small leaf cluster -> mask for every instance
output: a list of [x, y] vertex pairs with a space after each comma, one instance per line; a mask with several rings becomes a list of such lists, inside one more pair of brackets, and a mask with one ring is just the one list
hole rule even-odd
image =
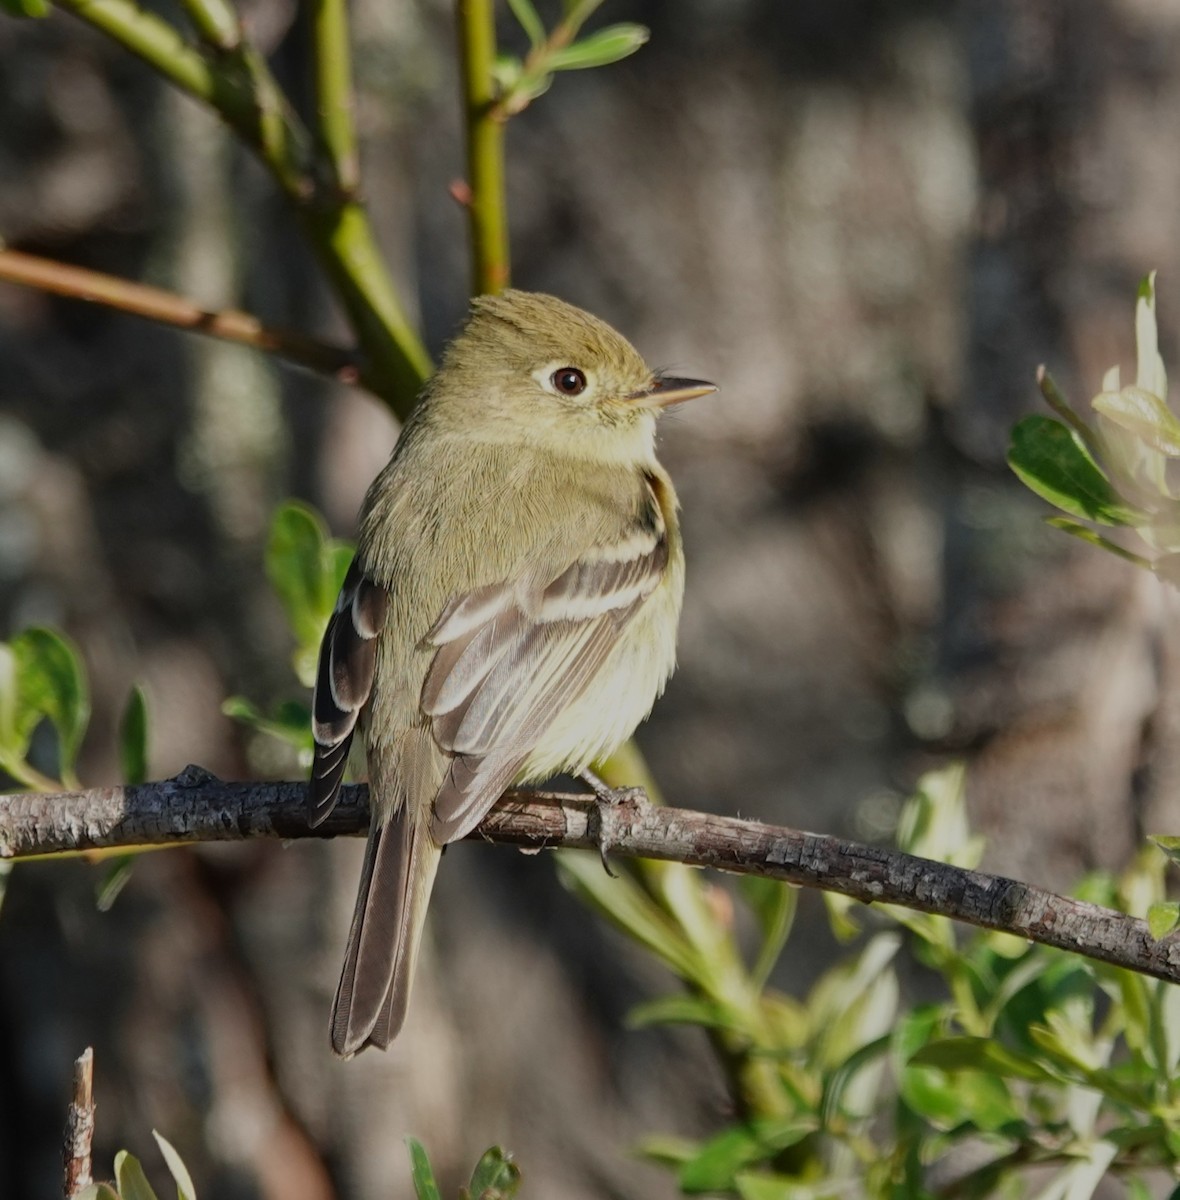
[[[1174, 586], [1180, 586], [1180, 479], [1175, 478], [1180, 454], [1180, 421], [1167, 404], [1167, 372], [1158, 348], [1154, 272], [1140, 284], [1136, 310], [1137, 373], [1135, 383], [1122, 385], [1119, 367], [1109, 369], [1086, 417], [1071, 407], [1043, 367], [1037, 375], [1042, 395], [1060, 419], [1034, 414], [1019, 421], [1012, 431], [1008, 462], [1015, 473], [1031, 489], [1067, 515], [1049, 519], [1051, 525], [1155, 572]], [[1102, 526], [1132, 528], [1151, 551], [1147, 556], [1135, 553], [1099, 532]]]
[[[78, 789], [76, 766], [78, 754], [90, 721], [90, 690], [85, 666], [77, 647], [61, 633], [42, 627], [28, 627], [8, 643], [0, 643], [0, 783], [5, 775], [18, 786], [48, 792]], [[119, 751], [125, 783], [143, 783], [147, 775], [148, 719], [146, 697], [138, 685], [131, 690], [120, 724]], [[46, 728], [52, 731], [54, 743], [52, 756], [35, 743], [39, 733]], [[50, 766], [40, 760], [51, 758]]]
[[[839, 1197], [912, 1198], [1039, 1195], [1040, 1200], [1085, 1200], [1105, 1177], [1121, 1177], [1130, 1197], [1147, 1197], [1148, 1178], [1180, 1178], [1180, 988], [989, 931], [966, 934], [946, 917], [875, 905], [866, 931], [857, 915], [870, 912], [843, 897], [825, 897], [836, 936], [858, 939], [856, 950], [797, 1000], [766, 986], [771, 970], [789, 936], [797, 892], [763, 880], [742, 880], [736, 894], [759, 932], [753, 952], [742, 956], [731, 915], [680, 867], [664, 881], [633, 874], [611, 882], [591, 856], [562, 855], [562, 871], [568, 885], [681, 978], [684, 990], [641, 1005], [630, 1016], [633, 1025], [682, 1024], [706, 1029], [731, 1080], [736, 1118], [705, 1139], [648, 1136], [638, 1150], [675, 1172], [682, 1193], [736, 1196], [743, 1200], [822, 1200]], [[902, 850], [966, 867], [977, 865], [983, 846], [966, 822], [962, 770], [951, 768], [927, 777], [906, 807], [897, 839]], [[1082, 883], [1082, 898], [1142, 915], [1164, 901], [1164, 856], [1150, 848], [1121, 879], [1096, 874]], [[909, 956], [943, 997], [908, 1008], [901, 1002], [900, 965]]]
[[[308, 505], [292, 500], [280, 505], [273, 516], [265, 554], [265, 568], [269, 580], [281, 604], [295, 642], [292, 663], [296, 677], [302, 686], [309, 689], [314, 683], [320, 643], [354, 552], [353, 544], [330, 536], [323, 518]], [[304, 700], [289, 699], [282, 701], [267, 715], [246, 697], [232, 696], [222, 704], [223, 713], [261, 733], [274, 737], [297, 750], [300, 765], [305, 768], [312, 762], [311, 710]]]
[[[0, 792], [8, 785], [45, 793], [75, 790], [81, 786], [76, 773], [77, 756], [90, 721], [90, 688], [84, 663], [76, 646], [62, 634], [44, 627], [30, 627], [0, 646]], [[146, 696], [139, 686], [132, 687], [119, 726], [119, 755], [125, 784], [135, 785], [147, 781], [149, 722]], [[109, 908], [128, 879], [135, 853], [94, 854], [110, 859], [97, 886], [97, 905], [104, 911]], [[0, 899], [3, 895], [3, 881], [12, 864], [0, 865]], [[52, 733], [52, 745], [43, 744], [39, 736], [43, 730]]]
[[[126, 1151], [120, 1151], [115, 1158], [115, 1180], [111, 1182], [98, 1182], [90, 1185], [75, 1196], [72, 1200], [157, 1200], [157, 1193], [152, 1189], [140, 1162]], [[161, 1134], [153, 1130], [153, 1135], [175, 1183], [178, 1200], [196, 1200], [196, 1192], [189, 1174], [179, 1154]]]
[[[468, 1185], [460, 1189], [459, 1200], [509, 1200], [517, 1194], [521, 1179], [520, 1171], [508, 1153], [502, 1147], [494, 1146], [484, 1153], [477, 1164]], [[411, 1161], [411, 1176], [417, 1200], [442, 1200], [442, 1194], [426, 1151], [419, 1141], [411, 1137], [406, 1139]]]
[[498, 118], [506, 119], [519, 113], [549, 89], [557, 72], [600, 67], [618, 62], [634, 53], [648, 41], [649, 31], [643, 26], [628, 22], [616, 23], [579, 37], [584, 25], [603, 0], [564, 0], [562, 19], [548, 31], [531, 0], [509, 0], [509, 5], [531, 47], [523, 59], [510, 55], [498, 55], [495, 66], [495, 79], [499, 93], [495, 109]]

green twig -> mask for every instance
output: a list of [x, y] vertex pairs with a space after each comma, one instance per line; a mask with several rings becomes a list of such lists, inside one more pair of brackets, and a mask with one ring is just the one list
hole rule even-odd
[[1078, 414], [1072, 409], [1045, 366], [1041, 363], [1036, 370], [1036, 380], [1043, 399], [1078, 435], [1088, 450], [1094, 455], [1098, 449], [1094, 432]]
[[562, 20], [543, 39], [538, 39], [530, 32], [531, 48], [524, 60], [514, 84], [497, 97], [491, 108], [490, 119], [502, 124], [525, 109], [535, 98], [547, 89], [555, 58], [574, 41], [584, 24], [604, 0], [582, 0], [572, 6]]
[[300, 211], [302, 223], [345, 308], [366, 357], [362, 370], [376, 392], [401, 419], [407, 418], [422, 385], [432, 372], [431, 360], [402, 307], [375, 238], [367, 212], [358, 201], [350, 200], [320, 208], [309, 205]]
[[498, 293], [510, 285], [510, 267], [505, 190], [504, 141], [504, 119], [496, 110], [496, 92], [493, 71], [496, 55], [493, 0], [458, 0], [458, 22], [466, 130], [469, 195], [467, 204], [470, 218], [473, 294]]
[[359, 186], [359, 161], [354, 116], [355, 105], [351, 74], [351, 53], [348, 21], [345, 0], [313, 0], [312, 8], [313, 46], [318, 136], [332, 168], [336, 188], [347, 196], [354, 196]]
[[241, 23], [236, 11], [227, 0], [182, 0], [183, 6], [198, 35], [207, 43], [219, 51], [227, 53], [235, 51], [240, 47], [242, 39]]
[[1152, 560], [1138, 554], [1101, 535], [1079, 522], [1067, 517], [1046, 517], [1045, 523], [1090, 544], [1101, 548], [1141, 568], [1151, 571], [1155, 568]]
[[354, 352], [294, 331], [266, 327], [252, 314], [235, 310], [210, 311], [170, 291], [8, 249], [0, 242], [0, 281], [26, 286], [79, 301], [95, 303], [167, 325], [248, 346], [269, 353], [343, 383], [358, 383], [369, 388], [372, 384], [358, 368]]

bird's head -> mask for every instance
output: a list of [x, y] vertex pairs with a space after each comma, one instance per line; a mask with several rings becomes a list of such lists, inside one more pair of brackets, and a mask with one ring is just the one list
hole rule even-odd
[[550, 295], [512, 290], [497, 296], [479, 297], [474, 303], [472, 316], [465, 330], [450, 344], [431, 389], [431, 404], [449, 410], [493, 441], [515, 441], [614, 462], [642, 462], [651, 459], [656, 416], [662, 409], [716, 390], [710, 383], [655, 374], [626, 339], [600, 319]]

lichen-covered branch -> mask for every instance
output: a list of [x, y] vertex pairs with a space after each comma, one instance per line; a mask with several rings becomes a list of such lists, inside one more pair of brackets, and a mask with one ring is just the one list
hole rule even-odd
[[[1055, 894], [1035, 886], [886, 849], [763, 823], [630, 801], [606, 807], [583, 795], [515, 791], [507, 793], [472, 836], [479, 839], [530, 848], [606, 848], [612, 854], [656, 859], [767, 877], [844, 894], [867, 903], [887, 902], [1003, 932], [1173, 982], [1180, 982], [1180, 938], [1153, 939], [1144, 922], [1119, 912]], [[141, 785], [45, 795], [35, 793], [0, 795], [0, 858], [18, 858], [102, 848], [271, 837], [287, 839], [364, 834], [368, 829], [367, 788], [345, 787], [337, 810], [314, 832], [306, 825], [304, 783], [226, 783], [192, 766], [173, 779]]]

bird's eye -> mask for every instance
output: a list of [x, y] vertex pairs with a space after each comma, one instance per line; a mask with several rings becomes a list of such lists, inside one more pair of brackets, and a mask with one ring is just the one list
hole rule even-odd
[[567, 366], [557, 369], [551, 377], [551, 382], [558, 393], [568, 396], [576, 396], [582, 393], [587, 387], [586, 375], [579, 369]]

